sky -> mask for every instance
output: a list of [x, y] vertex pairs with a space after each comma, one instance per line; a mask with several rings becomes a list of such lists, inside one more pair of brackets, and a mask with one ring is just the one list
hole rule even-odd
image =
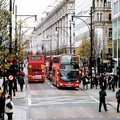
[[[36, 25], [33, 25], [34, 24], [35, 24], [33, 18], [34, 19], [36, 18], [32, 17], [30, 20], [30, 18], [25, 21], [26, 22], [25, 25], [27, 22], [27, 26], [32, 27], [30, 26], [36, 26], [38, 23], [39, 24], [40, 19], [45, 17], [45, 13], [44, 13], [46, 10], [49, 11], [54, 7], [47, 7], [50, 6], [55, 6], [55, 4], [56, 4], [61, 0], [15, 0], [15, 5], [17, 5], [17, 15], [37, 15], [37, 20], [38, 22], [36, 24]], [[16, 19], [20, 19], [24, 20], [26, 18], [22, 17], [20, 17]]]
[[15, 4], [17, 5], [17, 14], [19, 14], [24, 15], [22, 14], [29, 15], [27, 14], [33, 15], [37, 15], [38, 16], [38, 20], [39, 19], [45, 15], [46, 14], [41, 14], [45, 11], [47, 10], [45, 9], [49, 9], [51, 8], [46, 6], [51, 5], [54, 3], [56, 3], [54, 2], [58, 0], [15, 0]]

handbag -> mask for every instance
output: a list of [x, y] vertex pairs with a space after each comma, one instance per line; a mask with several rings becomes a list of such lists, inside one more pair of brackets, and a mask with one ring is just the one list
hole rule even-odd
[[11, 103], [12, 102], [7, 103], [6, 106], [10, 109], [14, 108], [13, 107]]

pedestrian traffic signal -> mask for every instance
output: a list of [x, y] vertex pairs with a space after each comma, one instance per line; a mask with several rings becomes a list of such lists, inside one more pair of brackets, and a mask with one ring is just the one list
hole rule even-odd
[[115, 67], [115, 60], [113, 59], [111, 59], [111, 69]]
[[95, 67], [95, 63], [96, 63], [95, 57], [90, 57], [90, 62], [89, 60], [90, 64], [90, 67]]
[[120, 75], [120, 66], [117, 66], [117, 75]]

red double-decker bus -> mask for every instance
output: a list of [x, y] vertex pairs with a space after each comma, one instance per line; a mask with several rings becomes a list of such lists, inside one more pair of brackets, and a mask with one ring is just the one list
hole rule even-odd
[[45, 59], [44, 55], [29, 55], [28, 58], [28, 82], [44, 82], [45, 81], [45, 77], [44, 68]]
[[79, 57], [77, 55], [69, 54], [61, 54], [63, 55], [59, 55], [53, 56], [52, 69], [52, 83], [56, 85], [58, 88], [61, 87], [66, 87], [79, 88], [80, 79], [79, 72]]
[[46, 73], [46, 77], [50, 80], [52, 79], [52, 56], [46, 56], [46, 70], [45, 68]]

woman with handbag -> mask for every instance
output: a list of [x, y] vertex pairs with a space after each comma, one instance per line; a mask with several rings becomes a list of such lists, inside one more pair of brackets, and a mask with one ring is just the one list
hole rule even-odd
[[8, 120], [12, 120], [13, 118], [12, 119], [13, 112], [13, 108], [14, 104], [13, 103], [10, 95], [8, 95], [5, 102], [5, 113], [7, 114], [8, 118]]

